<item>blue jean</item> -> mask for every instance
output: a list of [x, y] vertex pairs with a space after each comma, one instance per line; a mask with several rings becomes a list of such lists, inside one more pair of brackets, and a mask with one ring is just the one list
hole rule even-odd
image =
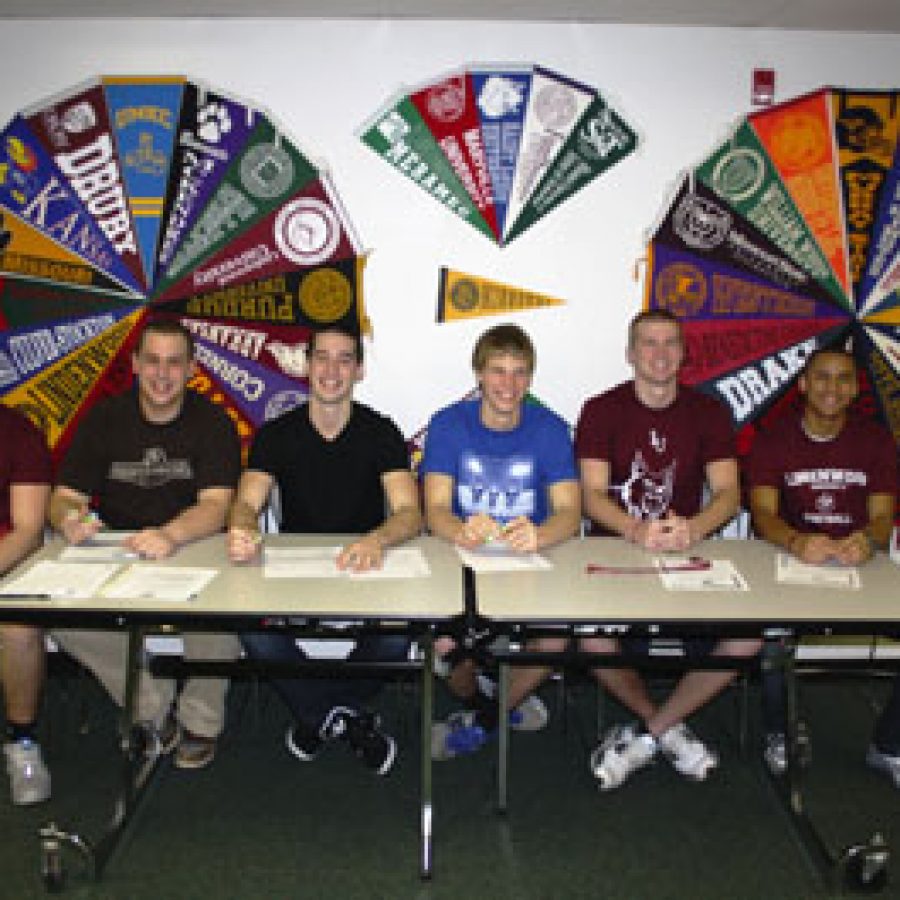
[[[379, 691], [384, 679], [350, 677], [344, 678], [305, 677], [301, 671], [296, 677], [272, 677], [271, 683], [296, 719], [313, 729], [318, 729], [330, 710], [336, 706], [344, 706], [356, 710], [367, 704]], [[296, 644], [294, 635], [278, 631], [241, 634], [241, 641], [249, 657], [260, 662], [290, 663], [305, 660], [309, 656]], [[362, 635], [346, 659], [353, 662], [393, 662], [407, 660], [411, 641], [405, 635]]]

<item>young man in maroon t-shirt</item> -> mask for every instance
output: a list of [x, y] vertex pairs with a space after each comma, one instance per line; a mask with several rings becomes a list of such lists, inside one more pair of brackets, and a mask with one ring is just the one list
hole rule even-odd
[[[897, 484], [897, 451], [891, 435], [875, 422], [852, 415], [849, 410], [859, 388], [854, 357], [841, 349], [824, 349], [812, 354], [798, 382], [804, 401], [802, 414], [785, 418], [771, 431], [757, 437], [747, 467], [753, 521], [758, 534], [807, 563], [851, 565], [865, 564], [879, 549], [886, 550], [892, 532]], [[900, 691], [896, 682], [892, 698], [879, 719], [867, 759], [870, 765], [886, 771], [900, 788]], [[765, 759], [775, 775], [784, 771], [786, 763], [782, 677], [776, 672], [764, 678], [764, 716], [767, 733]]]
[[[738, 471], [732, 427], [725, 410], [717, 401], [678, 383], [678, 375], [685, 353], [680, 321], [665, 311], [639, 313], [630, 324], [627, 357], [635, 378], [587, 401], [577, 424], [575, 446], [580, 465], [584, 505], [596, 532], [617, 535], [652, 551], [684, 551], [728, 522], [737, 512], [739, 501]], [[735, 677], [734, 671], [687, 671], [661, 705], [653, 701], [638, 670], [601, 667], [594, 672], [599, 681], [640, 719], [640, 723], [614, 726], [591, 754], [590, 766], [602, 789], [614, 789], [661, 752], [682, 775], [701, 781], [717, 764], [717, 757], [689, 729], [684, 720], [714, 697]], [[759, 652], [760, 640], [692, 641], [686, 641], [686, 652], [749, 657]], [[582, 640], [582, 647], [592, 652], [620, 653], [622, 644], [616, 639], [599, 637]]]
[[[49, 798], [51, 789], [50, 774], [43, 760], [35, 732], [45, 663], [43, 632], [27, 624], [0, 624], [0, 641], [2, 645], [2, 678], [5, 695], [5, 719], [4, 751], [12, 801], [16, 805], [39, 803]], [[41, 545], [53, 472], [45, 438], [31, 422], [15, 410], [0, 405], [0, 433], [4, 434], [0, 447], [0, 574], [5, 574]]]

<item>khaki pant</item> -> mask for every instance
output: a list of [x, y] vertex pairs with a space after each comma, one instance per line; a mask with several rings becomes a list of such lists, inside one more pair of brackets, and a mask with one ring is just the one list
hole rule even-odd
[[[126, 632], [64, 629], [52, 631], [52, 638], [67, 652], [93, 673], [119, 707], [124, 706], [125, 680], [128, 637]], [[228, 680], [216, 678], [194, 678], [186, 681], [179, 695], [176, 712], [178, 720], [188, 731], [203, 737], [216, 737], [223, 731]], [[176, 687], [174, 679], [154, 678], [143, 668], [140, 673], [137, 698], [137, 719], [160, 725], [173, 702]], [[185, 660], [230, 660], [239, 658], [241, 650], [237, 636], [232, 634], [206, 634], [186, 633], [182, 635]]]

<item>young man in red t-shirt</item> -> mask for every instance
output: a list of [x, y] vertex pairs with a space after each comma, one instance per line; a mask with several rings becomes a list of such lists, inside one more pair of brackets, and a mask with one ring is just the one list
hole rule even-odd
[[[35, 736], [36, 721], [44, 671], [44, 652], [43, 635], [40, 629], [25, 625], [3, 624], [0, 628], [2, 647], [2, 678], [5, 696], [6, 722], [4, 748], [12, 802], [18, 805], [38, 803], [50, 798], [51, 780]], [[43, 436], [24, 416], [4, 406], [0, 406], [0, 494], [0, 574], [5, 574], [40, 545], [46, 519], [52, 474], [51, 459]]]
[[[639, 313], [630, 324], [627, 356], [635, 378], [587, 401], [577, 424], [575, 446], [580, 465], [584, 507], [598, 533], [618, 535], [649, 550], [682, 552], [720, 528], [736, 514], [739, 502], [738, 472], [732, 427], [724, 408], [716, 400], [678, 383], [678, 375], [685, 353], [680, 321], [664, 310]], [[684, 720], [714, 697], [735, 677], [734, 671], [687, 671], [663, 703], [654, 702], [640, 673], [633, 669], [601, 668], [594, 671], [599, 681], [641, 720], [637, 723], [614, 726], [591, 754], [590, 769], [604, 790], [615, 788], [662, 752], [680, 774], [701, 781], [718, 763], [717, 757], [690, 730]], [[687, 653], [750, 657], [757, 653], [762, 642], [756, 640], [685, 641]], [[623, 644], [615, 638], [598, 637], [582, 640], [582, 647], [592, 652], [619, 653]]]
[[[804, 403], [801, 415], [786, 417], [771, 431], [757, 437], [748, 464], [751, 509], [757, 534], [810, 564], [861, 565], [879, 550], [886, 550], [892, 532], [897, 484], [897, 451], [891, 435], [874, 421], [851, 415], [850, 408], [858, 392], [858, 378], [854, 358], [842, 349], [824, 349], [812, 354], [798, 382]], [[896, 682], [892, 698], [879, 719], [867, 759], [870, 765], [886, 771], [900, 788], [900, 691]], [[775, 775], [784, 771], [786, 764], [782, 678], [775, 672], [764, 679], [764, 715], [767, 734], [765, 759]]]

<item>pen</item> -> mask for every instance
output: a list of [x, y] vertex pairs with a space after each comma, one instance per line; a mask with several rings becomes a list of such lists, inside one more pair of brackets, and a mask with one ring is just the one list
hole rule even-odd
[[501, 539], [509, 532], [510, 528], [510, 524], [506, 524], [500, 527], [499, 535], [490, 534], [486, 535], [483, 541], [485, 543], [490, 543], [495, 540]]
[[606, 574], [623, 575], [662, 574], [683, 572], [704, 571], [712, 567], [711, 561], [695, 556], [689, 558], [685, 563], [679, 563], [663, 564], [659, 566], [646, 565], [642, 566], [623, 566], [588, 563], [585, 567], [586, 574]]

